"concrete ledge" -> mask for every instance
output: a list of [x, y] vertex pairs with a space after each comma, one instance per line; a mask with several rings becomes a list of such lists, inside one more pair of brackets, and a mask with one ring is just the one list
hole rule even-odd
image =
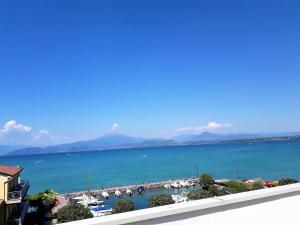
[[250, 205], [258, 204], [262, 202], [271, 201], [289, 196], [300, 195], [300, 183], [253, 191], [217, 197], [200, 200], [186, 202], [164, 206], [153, 208], [151, 208], [124, 213], [101, 217], [94, 218], [66, 223], [61, 224], [64, 225], [109, 225], [126, 224], [150, 221], [153, 222], [158, 219], [171, 222], [173, 216], [191, 217], [195, 215], [199, 215], [207, 213], [214, 213], [224, 209], [225, 206], [229, 208], [235, 207], [238, 208]]

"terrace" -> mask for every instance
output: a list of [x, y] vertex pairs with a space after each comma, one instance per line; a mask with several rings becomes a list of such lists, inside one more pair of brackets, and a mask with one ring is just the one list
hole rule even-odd
[[10, 204], [21, 203], [22, 200], [26, 194], [30, 186], [28, 180], [24, 181], [21, 181], [21, 183], [17, 185], [14, 186], [13, 189], [8, 192], [7, 200], [7, 204]]

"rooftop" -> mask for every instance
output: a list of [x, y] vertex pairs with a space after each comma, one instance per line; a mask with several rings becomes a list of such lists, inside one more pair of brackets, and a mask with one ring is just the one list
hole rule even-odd
[[0, 174], [9, 175], [9, 176], [13, 176], [21, 172], [22, 170], [22, 168], [14, 166], [1, 165], [0, 163]]

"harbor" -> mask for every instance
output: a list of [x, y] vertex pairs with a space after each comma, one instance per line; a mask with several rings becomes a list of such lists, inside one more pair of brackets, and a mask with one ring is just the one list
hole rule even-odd
[[59, 194], [58, 197], [60, 203], [53, 210], [55, 211], [69, 204], [80, 204], [90, 209], [92, 213], [95, 217], [112, 214], [112, 207], [118, 199], [129, 199], [133, 201], [137, 209], [141, 209], [148, 208], [148, 201], [150, 197], [156, 194], [167, 194], [171, 195], [175, 203], [181, 202], [187, 200], [186, 194], [191, 190], [199, 188], [197, 178], [193, 177], [190, 178], [169, 180], [165, 181], [157, 182], [149, 182], [140, 184], [120, 186], [111, 187], [107, 188], [95, 189], [90, 189], [86, 191]]
[[185, 188], [193, 186], [195, 186], [197, 182], [197, 178], [193, 177], [191, 178], [177, 179], [158, 182], [150, 182], [139, 184], [132, 185], [118, 186], [113, 187], [96, 189], [92, 189], [85, 191], [66, 193], [63, 195], [68, 198], [72, 198], [80, 196], [84, 194], [95, 197], [103, 196], [101, 197], [107, 198], [102, 194], [106, 193], [110, 195], [114, 195], [119, 192], [122, 194], [120, 195], [125, 194], [130, 195], [130, 190], [132, 194], [135, 193], [137, 194], [143, 192], [141, 189], [147, 190], [156, 189], [160, 189], [181, 188]]

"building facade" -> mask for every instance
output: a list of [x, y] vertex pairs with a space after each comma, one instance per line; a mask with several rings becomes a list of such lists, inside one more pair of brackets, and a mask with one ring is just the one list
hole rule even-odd
[[0, 224], [7, 225], [22, 225], [29, 206], [29, 201], [25, 199], [25, 197], [29, 188], [29, 181], [22, 181], [20, 175], [22, 171], [22, 168], [13, 166], [0, 165]]

